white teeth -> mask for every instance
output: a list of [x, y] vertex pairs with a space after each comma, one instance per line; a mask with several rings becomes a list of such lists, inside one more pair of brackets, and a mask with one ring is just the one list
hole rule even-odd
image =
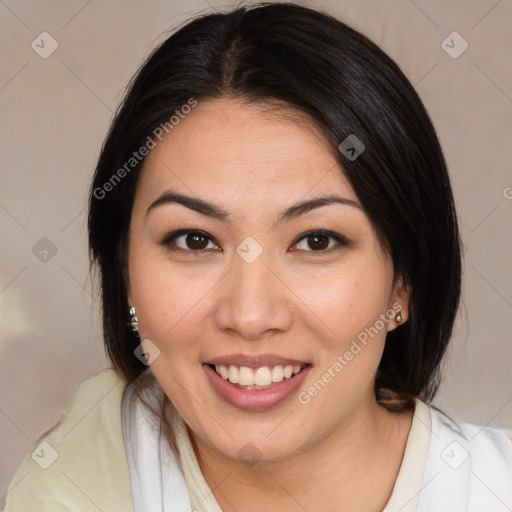
[[281, 382], [285, 378], [289, 378], [299, 373], [302, 367], [299, 365], [285, 365], [287, 366], [277, 365], [273, 367], [264, 366], [254, 370], [248, 367], [238, 367], [234, 365], [227, 367], [223, 365], [215, 365], [215, 370], [223, 379], [235, 384], [242, 386], [260, 386], [262, 387], [269, 386], [273, 383]]
[[230, 365], [228, 373], [228, 378], [231, 383], [238, 383], [238, 375], [239, 373], [238, 368], [232, 365]]
[[284, 367], [280, 365], [273, 367], [272, 374], [272, 382], [276, 383], [282, 381], [284, 377], [283, 368]]
[[219, 372], [223, 379], [227, 380], [229, 376], [229, 374], [228, 369], [224, 366], [220, 365], [218, 370], [217, 372], [218, 374]]
[[271, 384], [272, 382], [272, 374], [270, 370], [267, 366], [260, 368], [255, 372], [254, 377], [254, 384], [255, 384], [259, 386], [267, 386]]
[[254, 385], [254, 375], [253, 370], [247, 367], [241, 367], [238, 373], [238, 384], [246, 386], [250, 386]]

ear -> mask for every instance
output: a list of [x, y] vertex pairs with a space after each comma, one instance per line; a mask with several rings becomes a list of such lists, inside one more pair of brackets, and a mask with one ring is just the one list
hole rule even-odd
[[[409, 318], [411, 295], [412, 288], [400, 274], [395, 282], [390, 304], [390, 309], [394, 311], [395, 313], [394, 317], [389, 320], [388, 331], [392, 331], [397, 327], [404, 324]], [[399, 312], [402, 318], [399, 323], [395, 319]]]

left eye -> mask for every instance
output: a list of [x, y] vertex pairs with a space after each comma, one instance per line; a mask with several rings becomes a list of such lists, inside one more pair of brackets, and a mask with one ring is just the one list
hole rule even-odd
[[299, 250], [303, 250], [309, 252], [329, 252], [337, 246], [344, 246], [348, 245], [347, 239], [339, 234], [328, 231], [313, 231], [303, 234], [300, 239], [293, 245], [299, 248]]

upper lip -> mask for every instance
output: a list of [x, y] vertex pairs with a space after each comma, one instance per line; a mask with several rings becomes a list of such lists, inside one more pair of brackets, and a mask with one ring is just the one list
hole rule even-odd
[[294, 366], [311, 364], [309, 361], [293, 359], [273, 354], [263, 354], [251, 356], [242, 354], [234, 354], [230, 355], [220, 356], [205, 361], [205, 364], [209, 364], [226, 366], [233, 365], [240, 367], [244, 366], [249, 368], [256, 369], [266, 366], [275, 366], [280, 365], [285, 366], [290, 365]]

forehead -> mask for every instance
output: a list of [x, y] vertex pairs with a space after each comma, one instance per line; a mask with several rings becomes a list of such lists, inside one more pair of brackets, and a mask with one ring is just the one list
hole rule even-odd
[[184, 116], [147, 156], [138, 185], [138, 195], [153, 196], [167, 187], [181, 188], [202, 197], [221, 198], [236, 204], [256, 201], [260, 202], [297, 200], [303, 196], [336, 192], [343, 193], [345, 197], [356, 200], [355, 194], [348, 183], [323, 133], [306, 115], [290, 108], [266, 104], [248, 104], [234, 99], [202, 100], [188, 115]]

